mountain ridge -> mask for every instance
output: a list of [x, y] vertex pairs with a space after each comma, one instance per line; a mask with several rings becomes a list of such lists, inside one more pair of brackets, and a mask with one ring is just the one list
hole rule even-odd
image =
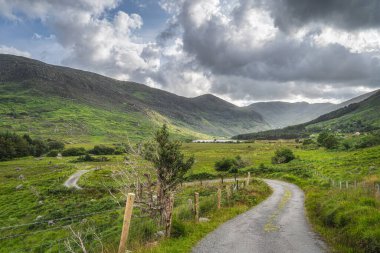
[[[120, 81], [91, 72], [73, 69], [67, 67], [55, 66], [27, 58], [9, 55], [0, 55], [0, 81], [3, 85], [13, 83], [15, 91], [22, 91], [27, 93], [31, 96], [55, 96], [72, 100], [89, 105], [128, 113], [137, 112], [146, 116], [153, 117], [153, 121], [159, 120], [187, 129], [212, 136], [230, 136], [237, 133], [269, 129], [269, 125], [264, 121], [261, 115], [253, 111], [248, 111], [214, 96], [207, 95], [199, 98], [188, 98], [176, 95], [168, 92], [132, 82]], [[13, 96], [9, 92], [2, 95]]]

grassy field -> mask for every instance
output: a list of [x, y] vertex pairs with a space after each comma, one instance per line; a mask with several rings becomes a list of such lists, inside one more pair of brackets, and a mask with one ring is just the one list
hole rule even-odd
[[[125, 165], [125, 154], [117, 156], [107, 156], [110, 160], [106, 162], [77, 163], [75, 157], [58, 158], [35, 158], [29, 157], [0, 163], [0, 204], [2, 208], [0, 214], [0, 252], [66, 252], [68, 241], [77, 252], [78, 250], [70, 229], [81, 232], [88, 250], [92, 252], [98, 252], [104, 246], [104, 252], [116, 252], [121, 231], [124, 202], [124, 196], [119, 192], [120, 182], [113, 179], [121, 170], [136, 171], [141, 174], [151, 171], [151, 166], [139, 158], [129, 155], [128, 165]], [[195, 243], [221, 223], [243, 212], [263, 200], [270, 192], [269, 188], [263, 183], [258, 181], [248, 188], [234, 194], [230, 202], [224, 202], [223, 210], [216, 210], [216, 186], [197, 186], [186, 187], [178, 191], [175, 203], [175, 224], [174, 229], [179, 229], [175, 238], [168, 240], [154, 248], [154, 252], [171, 252], [175, 248], [180, 252], [188, 251]], [[131, 249], [144, 251], [151, 250], [144, 247], [147, 243], [157, 241], [156, 233], [160, 230], [157, 226], [155, 221], [146, 217], [136, 208], [133, 218], [129, 245]], [[195, 191], [200, 192], [201, 216], [212, 219], [208, 224], [201, 223], [194, 228], [193, 216], [188, 207], [188, 199], [193, 197]], [[72, 174], [79, 170], [88, 170], [98, 168], [82, 176], [78, 183], [84, 190], [67, 189], [62, 185]], [[183, 226], [185, 233], [181, 230]], [[181, 247], [177, 248], [180, 243]]]
[[[23, 252], [32, 247], [31, 252], [56, 252], [64, 249], [66, 240], [71, 240], [70, 226], [86, 235], [88, 248], [97, 249], [102, 245], [110, 252], [115, 252], [121, 230], [123, 206], [123, 197], [119, 194], [111, 195], [109, 191], [118, 188], [111, 176], [122, 167], [138, 167], [141, 173], [149, 171], [149, 165], [138, 159], [134, 164], [124, 165], [124, 156], [108, 156], [111, 161], [98, 163], [73, 163], [74, 158], [46, 158], [40, 159], [26, 158], [0, 163], [0, 252]], [[228, 144], [184, 144], [183, 149], [187, 155], [194, 155], [196, 161], [188, 177], [205, 173], [215, 176], [214, 163], [223, 157], [240, 156], [250, 164], [240, 172], [244, 174], [248, 171], [258, 177], [280, 178], [300, 185], [306, 191], [306, 205], [309, 217], [315, 227], [328, 241], [337, 252], [378, 252], [380, 241], [380, 202], [376, 199], [371, 187], [380, 181], [380, 146], [371, 148], [349, 151], [303, 150], [301, 145], [293, 141], [258, 141], [254, 143]], [[147, 243], [156, 241], [155, 235], [157, 228], [152, 220], [140, 218], [137, 210], [133, 222], [131, 238], [133, 248], [142, 252], [186, 252], [203, 236], [214, 229], [217, 225], [261, 201], [269, 192], [264, 186], [259, 184], [252, 186], [261, 194], [252, 201], [236, 202], [241, 204], [215, 211], [215, 189], [212, 187], [204, 189], [199, 187], [184, 189], [176, 195], [176, 217], [182, 218], [176, 229], [180, 230], [178, 238], [167, 240], [151, 248], [141, 247]], [[196, 190], [204, 193], [206, 205], [204, 215], [211, 219], [211, 223], [201, 224], [195, 229], [186, 209], [187, 201]], [[287, 164], [272, 166], [271, 159], [275, 150], [281, 147], [290, 147], [298, 158]], [[62, 186], [64, 181], [78, 169], [102, 168], [85, 174], [78, 183], [84, 189], [80, 191], [67, 189]], [[355, 180], [360, 187], [364, 181], [366, 188], [361, 187], [353, 188]], [[345, 189], [345, 181], [349, 181], [350, 189]], [[342, 180], [343, 190], [337, 187]], [[250, 196], [250, 192], [240, 193], [245, 196]], [[49, 225], [47, 221], [54, 221], [54, 225]], [[178, 251], [172, 251], [179, 245]]]

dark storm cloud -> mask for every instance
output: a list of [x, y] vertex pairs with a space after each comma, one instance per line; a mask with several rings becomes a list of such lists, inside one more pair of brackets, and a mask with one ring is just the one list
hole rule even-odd
[[[329, 44], [325, 46], [316, 45], [312, 40], [312, 33], [301, 41], [288, 37], [282, 33], [278, 33], [273, 39], [258, 47], [247, 47], [242, 45], [250, 43], [244, 39], [233, 39], [234, 20], [228, 24], [223, 23], [220, 18], [216, 16], [199, 26], [195, 25], [193, 19], [185, 5], [181, 18], [184, 29], [183, 39], [185, 51], [195, 55], [201, 64], [211, 69], [215, 74], [232, 75], [246, 77], [261, 81], [274, 81], [281, 82], [296, 81], [319, 82], [370, 81], [380, 81], [379, 75], [380, 67], [379, 61], [369, 54], [351, 52], [343, 46], [338, 44]], [[238, 30], [239, 26], [234, 28]]]
[[[333, 43], [321, 45], [315, 42], [314, 38], [320, 34], [320, 30], [311, 31], [301, 38], [295, 38], [280, 30], [263, 43], [255, 45], [252, 40], [261, 35], [259, 30], [244, 26], [252, 16], [251, 10], [263, 6], [264, 1], [240, 0], [236, 8], [229, 14], [227, 19], [223, 19], [220, 14], [212, 14], [202, 21], [197, 15], [194, 6], [202, 2], [198, 0], [185, 1], [178, 19], [183, 30], [183, 45], [186, 52], [194, 56], [198, 63], [214, 75], [211, 91], [238, 100], [243, 98], [260, 100], [271, 99], [287, 99], [298, 96], [313, 99], [322, 97], [326, 99], [336, 97], [340, 94], [353, 94], [357, 86], [378, 87], [380, 80], [380, 64], [376, 52], [355, 52], [340, 44]], [[346, 5], [337, 7], [347, 1], [307, 1], [283, 0], [281, 4], [273, 5], [276, 1], [272, 1], [270, 13], [275, 14], [275, 22], [283, 28], [298, 26], [298, 23], [315, 21], [327, 17], [329, 22], [349, 28], [358, 28], [362, 26], [376, 26], [379, 14], [374, 12], [372, 8], [377, 8], [378, 4], [372, 1], [359, 6], [357, 1], [350, 1]], [[369, 17], [359, 14], [370, 9]], [[347, 19], [350, 15], [355, 18], [354, 22]], [[286, 9], [280, 13], [280, 6]], [[211, 9], [206, 13], [212, 13]]]
[[287, 31], [313, 22], [322, 23], [347, 30], [353, 30], [365, 28], [376, 28], [380, 27], [380, 1], [376, 0], [271, 0], [269, 1], [260, 1], [262, 5], [267, 5], [274, 18], [276, 25], [282, 30]]

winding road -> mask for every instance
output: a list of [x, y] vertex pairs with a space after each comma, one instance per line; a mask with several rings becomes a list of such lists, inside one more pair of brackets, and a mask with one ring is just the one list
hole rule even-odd
[[66, 188], [71, 188], [82, 189], [81, 187], [77, 185], [77, 183], [82, 175], [86, 174], [87, 173], [92, 170], [79, 170], [74, 174], [69, 177], [68, 180], [65, 181], [64, 186], [68, 187]]
[[254, 208], [223, 224], [214, 231], [206, 236], [192, 251], [194, 253], [247, 253], [316, 253], [327, 252], [326, 246], [311, 229], [309, 224], [305, 216], [304, 203], [304, 195], [303, 191], [293, 184], [275, 180], [265, 180], [273, 190], [273, 194], [266, 200]]

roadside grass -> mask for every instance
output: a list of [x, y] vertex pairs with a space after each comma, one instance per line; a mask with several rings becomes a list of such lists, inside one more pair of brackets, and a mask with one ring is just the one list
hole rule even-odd
[[[190, 252], [192, 248], [206, 235], [216, 229], [219, 225], [248, 210], [262, 201], [271, 194], [271, 190], [265, 183], [260, 180], [252, 180], [251, 184], [247, 187], [233, 193], [229, 202], [226, 198], [226, 193], [224, 189], [222, 192], [222, 208], [217, 210], [217, 194], [218, 185], [195, 186], [187, 187], [181, 191], [176, 197], [172, 234], [172, 238], [166, 239], [162, 241], [156, 246], [147, 246], [139, 249], [135, 252], [143, 253]], [[195, 223], [194, 219], [194, 215], [189, 204], [189, 199], [193, 199], [195, 190], [200, 193], [200, 217], [210, 218], [210, 222], [199, 223]]]

